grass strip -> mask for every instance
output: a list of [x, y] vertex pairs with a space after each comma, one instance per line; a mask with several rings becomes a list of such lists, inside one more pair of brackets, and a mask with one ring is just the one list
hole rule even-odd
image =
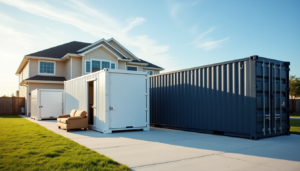
[[35, 123], [29, 121], [19, 116], [0, 116], [0, 170], [10, 171], [33, 170], [31, 171], [45, 170], [49, 171], [54, 170], [87, 171], [98, 171], [102, 170], [109, 171], [121, 170], [127, 171], [131, 170], [126, 166], [118, 163], [107, 157], [89, 149], [69, 139], [55, 133]]
[[290, 132], [294, 134], [299, 134], [300, 136], [300, 120], [298, 119], [290, 119], [290, 123], [291, 129], [290, 127]]

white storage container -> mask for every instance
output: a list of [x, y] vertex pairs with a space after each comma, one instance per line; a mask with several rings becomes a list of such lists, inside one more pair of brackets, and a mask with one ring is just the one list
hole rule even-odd
[[106, 69], [99, 71], [70, 80], [64, 82], [65, 92], [65, 109], [64, 113], [69, 113], [73, 109], [87, 110], [88, 114], [90, 127], [95, 130], [105, 133], [112, 133], [112, 131], [137, 129], [150, 130], [149, 125], [149, 76], [147, 72], [131, 71]]
[[56, 117], [63, 114], [63, 101], [64, 90], [60, 89], [36, 89], [32, 91], [31, 92], [31, 118], [38, 120], [56, 118], [58, 118]]

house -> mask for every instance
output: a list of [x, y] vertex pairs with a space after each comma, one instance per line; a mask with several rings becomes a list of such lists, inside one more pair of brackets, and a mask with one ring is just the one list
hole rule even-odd
[[94, 43], [87, 43], [75, 41], [56, 46], [51, 48], [26, 55], [24, 57], [16, 72], [19, 77], [19, 97], [25, 97], [26, 101], [26, 110], [27, 115], [30, 115], [30, 91], [37, 89], [64, 89], [64, 81], [68, 80], [87, 74], [106, 68], [112, 69], [136, 71], [147, 71], [150, 75], [157, 74], [164, 69], [158, 66], [137, 57], [113, 38], [107, 40], [102, 39]]

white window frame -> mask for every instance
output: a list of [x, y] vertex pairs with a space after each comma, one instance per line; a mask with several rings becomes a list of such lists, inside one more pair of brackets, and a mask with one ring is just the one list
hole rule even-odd
[[[49, 61], [43, 60], [39, 60], [38, 63], [38, 74], [41, 75], [56, 75], [56, 61]], [[40, 62], [43, 62], [54, 63], [54, 73], [40, 73]]]
[[109, 62], [110, 64], [109, 63], [109, 68], [107, 69], [110, 69], [111, 65], [110, 67], [111, 61], [109, 60], [100, 60], [101, 62], [101, 67], [100, 67], [102, 71], [102, 62]]
[[[115, 69], [117, 69], [117, 65], [116, 62], [111, 62], [110, 64], [115, 64]], [[110, 69], [112, 69], [111, 66], [112, 65], [110, 65]]]
[[154, 75], [154, 71], [152, 70], [147, 70], [149, 71], [149, 75], [150, 75], [150, 71], [152, 71], [153, 74], [151, 75]]
[[128, 65], [127, 64], [126, 69], [127, 71], [131, 71], [133, 70], [128, 70], [128, 67], [133, 67], [137, 68], [136, 72], [137, 70], [138, 72], [138, 66]]
[[103, 60], [95, 59], [90, 59], [91, 63], [90, 61], [90, 73], [94, 72], [92, 70], [92, 61], [99, 61], [100, 63], [100, 71], [102, 67], [102, 65], [101, 61]]
[[[91, 73], [92, 68], [91, 67], [92, 66], [91, 63], [92, 63], [91, 60], [85, 60], [84, 67], [84, 72], [87, 73]], [[86, 72], [86, 63], [89, 62], [90, 62], [90, 68], [90, 72]], [[101, 65], [101, 64], [100, 63], [100, 65]]]

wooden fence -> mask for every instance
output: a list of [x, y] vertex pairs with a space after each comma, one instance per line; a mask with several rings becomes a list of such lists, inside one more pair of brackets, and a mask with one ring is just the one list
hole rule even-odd
[[25, 107], [25, 98], [23, 97], [0, 97], [0, 115], [6, 114], [4, 115], [10, 114], [12, 115], [21, 114], [21, 107]]
[[299, 113], [300, 111], [300, 99], [290, 99], [290, 105], [291, 113]]

